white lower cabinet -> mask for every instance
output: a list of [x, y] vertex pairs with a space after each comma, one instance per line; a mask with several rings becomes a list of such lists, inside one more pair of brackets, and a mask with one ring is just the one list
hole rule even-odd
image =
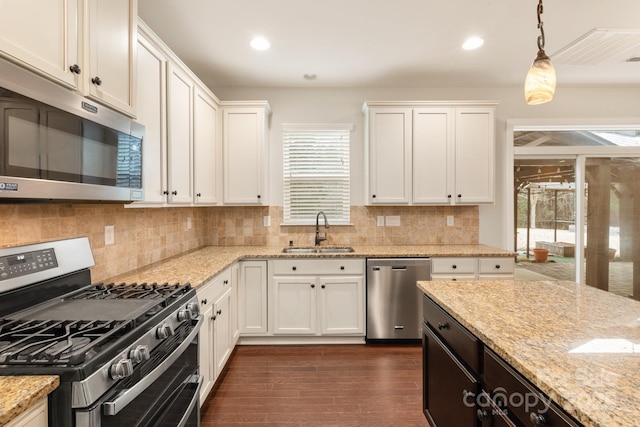
[[261, 335], [266, 335], [268, 330], [267, 317], [267, 260], [257, 260], [255, 261], [240, 261], [239, 266], [238, 297], [238, 326], [240, 335], [244, 336]]
[[441, 258], [432, 258], [432, 269], [431, 280], [445, 280], [450, 281], [473, 280], [509, 280], [514, 278], [515, 261], [513, 257], [443, 257]]
[[203, 404], [230, 356], [235, 344], [232, 338], [234, 334], [232, 330], [232, 314], [236, 309], [234, 305], [232, 275], [232, 266], [206, 284], [198, 288], [197, 292], [200, 305], [200, 310], [203, 315], [204, 319], [199, 335], [199, 371], [203, 378], [200, 394], [200, 404]]
[[47, 398], [45, 398], [32, 405], [31, 407], [21, 414], [15, 417], [15, 418], [5, 425], [5, 427], [48, 427], [48, 409]]
[[270, 334], [277, 335], [318, 336], [365, 336], [365, 312], [364, 259], [321, 259], [315, 260], [301, 259], [299, 260], [278, 260], [270, 261], [269, 303]]

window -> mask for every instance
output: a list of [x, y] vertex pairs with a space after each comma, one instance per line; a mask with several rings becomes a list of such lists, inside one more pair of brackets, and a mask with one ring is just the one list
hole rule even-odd
[[284, 223], [292, 225], [301, 224], [315, 224], [316, 216], [319, 211], [324, 211], [330, 224], [349, 224], [350, 220], [350, 132], [353, 125], [337, 124], [300, 125], [284, 124], [283, 130]]

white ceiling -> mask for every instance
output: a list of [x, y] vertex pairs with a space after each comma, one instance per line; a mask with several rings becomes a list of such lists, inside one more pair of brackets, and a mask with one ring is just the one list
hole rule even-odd
[[[537, 50], [537, 0], [181, 0], [139, 0], [139, 15], [210, 88], [229, 86], [256, 87], [388, 87], [451, 86], [464, 87], [521, 85]], [[555, 53], [595, 28], [640, 30], [640, 0], [545, 0], [543, 18], [546, 39], [546, 51], [552, 58]], [[559, 85], [640, 85], [640, 62], [630, 63], [622, 59], [640, 55], [640, 45], [636, 45], [607, 63], [595, 65], [575, 65], [555, 64]], [[471, 34], [485, 38], [484, 46], [474, 51], [463, 51], [460, 44]], [[250, 39], [261, 34], [271, 41], [271, 50], [259, 52], [249, 48]], [[303, 74], [317, 74], [317, 81], [305, 81]]]

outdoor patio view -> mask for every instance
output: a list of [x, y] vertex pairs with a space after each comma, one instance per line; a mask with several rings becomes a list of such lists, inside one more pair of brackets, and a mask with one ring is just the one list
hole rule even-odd
[[[635, 157], [584, 157], [581, 164], [574, 158], [514, 159], [515, 218], [516, 232], [515, 244], [518, 255], [519, 267], [526, 269], [525, 277], [533, 279], [551, 278], [575, 281], [577, 247], [576, 206], [582, 206], [584, 222], [583, 240], [583, 262], [581, 273], [584, 283], [625, 296], [640, 299], [640, 241], [640, 197], [634, 197], [634, 193], [640, 196], [640, 160]], [[580, 203], [576, 203], [576, 164], [584, 169], [577, 175], [584, 177], [584, 197]]]

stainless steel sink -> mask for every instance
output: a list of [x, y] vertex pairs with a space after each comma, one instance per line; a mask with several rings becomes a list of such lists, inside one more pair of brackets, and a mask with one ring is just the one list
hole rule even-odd
[[287, 247], [283, 249], [283, 253], [296, 254], [302, 254], [325, 253], [347, 253], [354, 252], [354, 249], [351, 247], [330, 247], [327, 246], [323, 247]]

